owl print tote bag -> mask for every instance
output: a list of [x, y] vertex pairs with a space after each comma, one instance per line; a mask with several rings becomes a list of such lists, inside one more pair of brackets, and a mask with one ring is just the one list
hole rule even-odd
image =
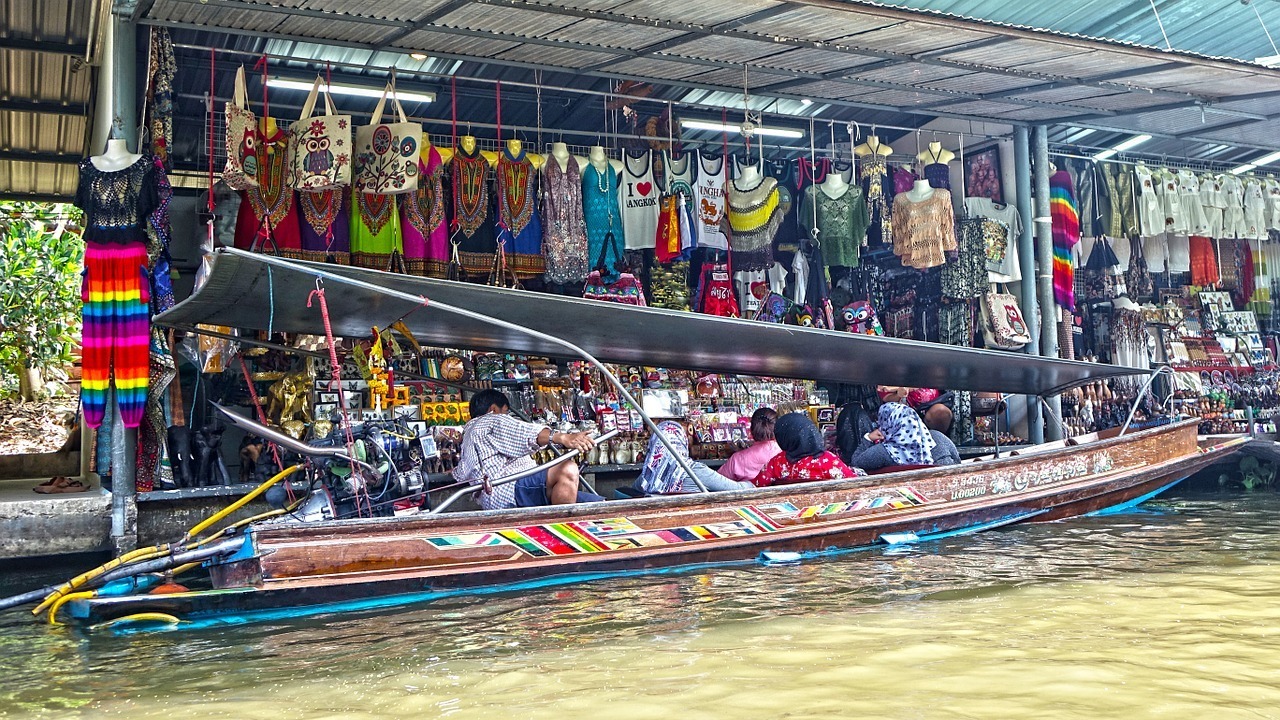
[[312, 117], [312, 113], [324, 81], [318, 76], [303, 107], [300, 118], [289, 127], [289, 142], [292, 155], [291, 184], [298, 191], [316, 192], [336, 189], [349, 186], [351, 182], [352, 117], [336, 114], [327, 86], [323, 86], [326, 114]]
[[[355, 185], [361, 192], [373, 194], [399, 194], [415, 192], [417, 188], [419, 151], [423, 131], [420, 123], [409, 122], [395, 92], [394, 83], [388, 83], [368, 125], [356, 129], [356, 142]], [[384, 123], [382, 117], [388, 94], [392, 97], [400, 122]]]
[[248, 108], [247, 94], [244, 69], [242, 65], [236, 72], [233, 97], [225, 104], [226, 150], [227, 161], [222, 174], [222, 179], [228, 187], [237, 190], [248, 190], [258, 187], [258, 125], [256, 116]]

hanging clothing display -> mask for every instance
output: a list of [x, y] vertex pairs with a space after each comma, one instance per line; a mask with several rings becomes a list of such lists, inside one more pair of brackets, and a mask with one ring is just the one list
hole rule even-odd
[[1134, 201], [1134, 177], [1132, 171], [1125, 166], [1112, 162], [1100, 163], [1101, 177], [1106, 186], [1108, 205], [1105, 217], [1105, 236], [1112, 238], [1125, 238], [1137, 233], [1137, 219]]
[[621, 185], [622, 220], [624, 229], [625, 247], [630, 250], [655, 248], [659, 211], [658, 205], [659, 191], [655, 182], [651, 151], [646, 151], [638, 157], [624, 152]]
[[[588, 162], [582, 173], [582, 192], [586, 231], [588, 242], [588, 262], [596, 262], [603, 257], [602, 279], [607, 283], [618, 279], [619, 272], [616, 266], [624, 261], [618, 251], [622, 244], [624, 230], [619, 202], [618, 178], [610, 165], [606, 164], [603, 170], [597, 168], [595, 164]], [[606, 239], [611, 234], [615, 242], [607, 244]]]
[[300, 229], [302, 259], [319, 262], [331, 262], [345, 265], [350, 263], [350, 203], [351, 197], [346, 188], [332, 190], [295, 193], [301, 216]]
[[438, 150], [424, 138], [419, 157], [419, 176], [417, 190], [399, 199], [400, 221], [403, 237], [404, 259], [407, 272], [414, 275], [441, 278], [446, 277], [449, 259], [448, 235], [446, 223], [445, 197], [443, 189], [444, 166]]
[[286, 257], [298, 257], [302, 256], [301, 231], [293, 190], [288, 180], [291, 167], [287, 133], [278, 127], [274, 118], [259, 119], [258, 142], [259, 186], [242, 192], [243, 199], [237, 219], [235, 247], [248, 250], [256, 245], [261, 252], [275, 252]]
[[454, 200], [452, 204], [453, 216], [450, 222], [450, 242], [456, 244], [462, 270], [470, 277], [482, 277], [487, 275], [495, 264], [496, 240], [493, 223], [490, 218], [491, 202], [489, 183], [489, 164], [477, 145], [472, 153], [467, 153], [462, 147], [458, 148], [450, 163]]
[[1072, 158], [1067, 160], [1065, 167], [1071, 179], [1079, 217], [1080, 233], [1082, 237], [1094, 237], [1106, 233], [1104, 219], [1108, 215], [1109, 203], [1105, 192], [1106, 186], [1097, 162], [1091, 159]]
[[[960, 221], [957, 245], [958, 259], [954, 262], [946, 263], [941, 270], [941, 286], [943, 298], [965, 300], [979, 298], [990, 290], [986, 260], [987, 234], [993, 230], [1008, 231], [1002, 225], [988, 218], [972, 217]], [[940, 313], [939, 321], [941, 330], [943, 320]]]
[[797, 163], [788, 160], [780, 159], [767, 161], [766, 168], [769, 176], [777, 180], [779, 191], [779, 210], [781, 217], [778, 230], [775, 234], [773, 245], [775, 259], [788, 267], [794, 254], [798, 250], [802, 231], [798, 219], [802, 182], [797, 172]]
[[734, 179], [741, 177], [744, 171], [748, 168], [754, 167], [761, 176], [765, 175], [765, 163], [762, 157], [754, 156], [749, 153], [744, 158], [737, 155], [732, 155], [733, 161]]
[[1206, 229], [1205, 236], [1215, 238], [1224, 237], [1225, 221], [1225, 212], [1227, 205], [1227, 199], [1224, 189], [1224, 179], [1220, 176], [1209, 174], [1203, 174], [1199, 180], [1201, 205], [1206, 218]]
[[1158, 191], [1159, 182], [1152, 170], [1140, 162], [1134, 169], [1138, 194], [1139, 226], [1141, 236], [1148, 237], [1165, 232], [1165, 216], [1164, 207]]
[[858, 187], [844, 184], [842, 192], [834, 197], [825, 183], [818, 185], [811, 185], [804, 190], [798, 219], [810, 238], [817, 228], [817, 240], [822, 245], [824, 258], [828, 266], [855, 267], [859, 264], [860, 249], [865, 242], [869, 219], [866, 201]]
[[[696, 244], [697, 217], [694, 207], [695, 189], [698, 170], [698, 153], [694, 151], [685, 153], [678, 159], [668, 151], [663, 152], [664, 187], [661, 202], [663, 209], [664, 226], [659, 233], [660, 241], [665, 235], [667, 248], [663, 255], [668, 258], [667, 263], [676, 256], [685, 257]], [[668, 217], [669, 205], [674, 205], [678, 211], [673, 217]]]
[[153, 156], [153, 171], [155, 179], [157, 198], [157, 205], [147, 217], [146, 228], [150, 282], [151, 310], [153, 314], [166, 311], [176, 303], [172, 283], [172, 259], [170, 253], [170, 247], [172, 232], [168, 209], [173, 197], [173, 190], [162, 162], [158, 156]]
[[924, 166], [922, 171], [930, 186], [936, 189], [951, 189], [949, 164], [939, 161], [943, 153], [947, 151], [941, 149], [936, 153], [930, 148], [925, 150], [932, 162]]
[[1074, 287], [1074, 270], [1072, 260], [1072, 254], [1080, 238], [1079, 223], [1069, 173], [1059, 170], [1050, 177], [1050, 206], [1053, 248], [1053, 285], [1055, 300], [1061, 307], [1074, 312], [1075, 308]]
[[1018, 249], [1018, 238], [1022, 231], [1021, 219], [1016, 207], [1011, 204], [997, 203], [986, 197], [969, 197], [964, 200], [965, 213], [971, 217], [979, 217], [995, 220], [1005, 231], [1002, 243], [998, 229], [988, 228], [985, 234], [987, 243], [986, 254], [990, 283], [1008, 283], [1020, 281], [1022, 277]]
[[891, 210], [894, 196], [893, 187], [890, 181], [887, 163], [883, 156], [876, 154], [865, 159], [860, 166], [859, 179], [868, 208], [869, 220], [866, 244], [874, 247], [892, 242], [892, 233]]
[[716, 157], [703, 153], [698, 158], [698, 172], [696, 180], [696, 212], [699, 218], [697, 243], [699, 247], [706, 247], [724, 250], [728, 250], [728, 238], [725, 234], [722, 225], [725, 207], [725, 187], [724, 156]]
[[1264, 192], [1267, 198], [1266, 209], [1266, 226], [1270, 229], [1280, 230], [1280, 181], [1272, 177], [1268, 177], [1264, 182]]
[[739, 271], [734, 273], [734, 282], [740, 311], [742, 318], [754, 318], [764, 299], [771, 293], [784, 294], [787, 278], [787, 270], [776, 261], [768, 270]]
[[174, 135], [173, 126], [173, 81], [177, 71], [177, 66], [170, 34], [166, 28], [153, 26], [150, 30], [147, 101], [144, 105], [148, 116], [152, 152], [164, 169], [171, 170], [170, 151]]
[[[391, 270], [393, 253], [403, 254], [396, 196], [364, 193], [353, 186], [350, 190], [352, 196], [350, 228], [351, 262], [355, 266], [386, 271]], [[413, 198], [408, 195], [406, 202]]]
[[1202, 236], [1189, 236], [1189, 251], [1191, 280], [1192, 284], [1201, 286], [1219, 283], [1220, 278], [1219, 267], [1213, 239]]
[[1191, 170], [1184, 169], [1177, 171], [1178, 195], [1183, 217], [1185, 224], [1183, 229], [1175, 232], [1182, 234], [1189, 234], [1204, 235], [1208, 230], [1208, 226], [1200, 196], [1199, 178]]
[[1261, 181], [1254, 178], [1250, 178], [1244, 182], [1244, 195], [1243, 200], [1245, 233], [1242, 235], [1252, 240], [1266, 240], [1268, 237], [1265, 214], [1266, 206], [1266, 198]]
[[582, 283], [589, 271], [589, 254], [583, 205], [583, 184], [578, 162], [574, 155], [569, 155], [563, 169], [554, 155], [548, 155], [542, 170], [543, 249], [546, 265], [546, 281], [557, 284]]
[[500, 153], [496, 170], [498, 197], [498, 239], [505, 242], [505, 256], [508, 267], [521, 279], [539, 276], [545, 271], [545, 261], [542, 254], [542, 229], [537, 210], [537, 172], [522, 146], [519, 155], [512, 155], [509, 148], [504, 146]]
[[892, 211], [894, 220], [893, 249], [905, 266], [923, 270], [945, 263], [944, 251], [956, 251], [955, 221], [950, 192], [946, 190], [934, 189], [928, 197], [918, 201], [911, 198], [909, 193], [902, 193], [895, 197]]
[[156, 180], [156, 165], [151, 155], [143, 155], [131, 165], [114, 171], [100, 171], [89, 158], [80, 163], [75, 205], [86, 213], [82, 238], [86, 244], [82, 285], [83, 317], [83, 338], [81, 395], [86, 427], [100, 428], [107, 409], [107, 399], [113, 388], [124, 427], [138, 428], [144, 414], [150, 370], [149, 341], [150, 293], [146, 225], [160, 201]]
[[1244, 205], [1245, 184], [1239, 176], [1229, 173], [1221, 176], [1221, 201], [1224, 208], [1224, 216], [1222, 236], [1235, 238], [1248, 236], [1248, 225], [1245, 220]]
[[1179, 186], [1179, 181], [1176, 174], [1166, 169], [1161, 169], [1155, 174], [1155, 178], [1160, 182], [1161, 194], [1166, 219], [1165, 232], [1170, 233], [1187, 233], [1188, 219], [1183, 207]]
[[[809, 185], [823, 182], [826, 176], [831, 170], [831, 158], [818, 158], [814, 160], [803, 156], [796, 159], [795, 175], [796, 181], [794, 185], [798, 193]], [[780, 183], [784, 180], [779, 174], [774, 175]]]
[[752, 188], [739, 188], [736, 183], [730, 183], [726, 197], [727, 210], [724, 224], [728, 232], [732, 268], [737, 271], [765, 269], [773, 265], [772, 242], [781, 221], [777, 183], [775, 179], [765, 177]]

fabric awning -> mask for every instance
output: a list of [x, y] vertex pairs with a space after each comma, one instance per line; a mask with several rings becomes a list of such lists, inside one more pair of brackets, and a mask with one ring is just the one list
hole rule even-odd
[[[204, 323], [247, 329], [323, 335], [324, 325], [318, 302], [307, 303], [321, 273], [332, 274], [323, 280], [333, 333], [341, 337], [369, 337], [372, 326], [384, 328], [401, 317], [423, 345], [577, 359], [576, 354], [552, 340], [447, 311], [443, 305], [469, 310], [572, 343], [607, 363], [864, 384], [882, 384], [1047, 395], [1088, 380], [1142, 374], [1148, 371], [1098, 364], [1041, 358], [1019, 353], [981, 350], [648, 308], [641, 308], [349, 267], [285, 260], [224, 249], [216, 254], [209, 280], [194, 295], [156, 318], [159, 323], [182, 326]], [[390, 290], [428, 299], [427, 304], [389, 294]], [[379, 289], [345, 284], [343, 278], [378, 285]]]

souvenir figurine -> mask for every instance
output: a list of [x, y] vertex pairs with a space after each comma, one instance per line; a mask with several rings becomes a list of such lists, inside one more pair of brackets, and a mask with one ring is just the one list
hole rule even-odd
[[879, 336], [883, 336], [884, 332], [874, 308], [869, 301], [856, 301], [844, 306], [841, 311], [841, 317], [848, 332]]

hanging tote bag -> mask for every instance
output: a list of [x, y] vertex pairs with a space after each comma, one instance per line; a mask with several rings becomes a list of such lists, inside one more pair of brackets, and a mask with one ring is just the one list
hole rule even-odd
[[994, 288], [983, 297], [981, 305], [984, 341], [987, 347], [993, 349], [1015, 350], [1020, 349], [1031, 341], [1030, 331], [1023, 317], [1015, 297], [1006, 290], [999, 292]]
[[258, 146], [259, 142], [257, 118], [248, 108], [244, 69], [242, 65], [236, 72], [233, 96], [225, 105], [225, 140], [227, 161], [221, 177], [227, 186], [236, 190], [247, 190], [258, 187]]
[[[394, 83], [388, 83], [368, 125], [359, 127], [356, 132], [355, 183], [357, 189], [364, 193], [393, 195], [415, 192], [417, 188], [419, 152], [423, 131], [420, 123], [409, 122], [395, 92]], [[392, 96], [400, 122], [384, 123], [382, 117], [388, 94]]]
[[625, 268], [614, 282], [605, 282], [606, 268], [605, 260], [608, 249], [612, 247], [615, 254], [620, 257], [616, 238], [610, 230], [606, 235], [597, 264], [585, 280], [583, 294], [584, 298], [637, 306], [647, 306], [643, 287], [638, 278]]
[[323, 92], [326, 108], [326, 115], [311, 117], [323, 80], [318, 75], [297, 121], [291, 124], [289, 131], [289, 145], [292, 159], [291, 170], [291, 184], [296, 190], [311, 192], [327, 191], [349, 186], [351, 181], [352, 116], [336, 114], [327, 86]]

